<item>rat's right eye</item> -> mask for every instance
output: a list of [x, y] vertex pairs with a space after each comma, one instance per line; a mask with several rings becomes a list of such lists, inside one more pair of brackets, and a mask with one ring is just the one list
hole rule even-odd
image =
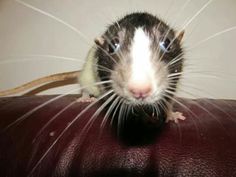
[[118, 38], [116, 37], [117, 38], [113, 38], [113, 39], [109, 41], [108, 46], [108, 52], [109, 54], [113, 54], [117, 52], [120, 47], [120, 43]]
[[161, 49], [162, 50], [166, 53], [170, 52], [172, 46], [170, 45], [174, 42], [170, 41], [170, 39], [169, 38], [165, 38], [165, 39], [160, 41], [159, 44], [159, 45]]

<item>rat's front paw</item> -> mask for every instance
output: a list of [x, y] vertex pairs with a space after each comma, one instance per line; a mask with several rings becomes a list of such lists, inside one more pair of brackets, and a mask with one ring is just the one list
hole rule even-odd
[[77, 102], [81, 102], [84, 103], [89, 102], [93, 102], [97, 100], [97, 98], [93, 97], [92, 97], [88, 94], [83, 92], [81, 97], [77, 99]]
[[166, 120], [166, 122], [173, 121], [176, 123], [178, 123], [179, 120], [184, 120], [187, 118], [184, 116], [183, 115], [181, 112], [172, 112], [171, 110], [171, 112], [168, 116]]

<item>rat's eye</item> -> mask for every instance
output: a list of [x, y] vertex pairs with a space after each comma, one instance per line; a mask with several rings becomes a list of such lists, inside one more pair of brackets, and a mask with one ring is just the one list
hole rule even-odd
[[113, 39], [109, 41], [108, 48], [108, 50], [109, 54], [113, 54], [117, 52], [120, 47], [120, 43], [118, 38], [113, 38]]
[[159, 44], [159, 45], [161, 49], [162, 50], [166, 53], [170, 52], [171, 48], [171, 42], [169, 38], [165, 38], [165, 39], [160, 41]]

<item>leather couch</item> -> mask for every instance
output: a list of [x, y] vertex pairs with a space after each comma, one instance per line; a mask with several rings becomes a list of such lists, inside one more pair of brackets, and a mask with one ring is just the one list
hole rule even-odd
[[43, 105], [47, 101], [56, 97], [54, 96], [25, 96], [0, 98], [0, 177], [19, 177], [32, 176], [47, 177], [51, 176], [60, 177], [159, 177], [185, 177], [189, 176], [200, 177], [230, 177], [236, 176], [236, 101], [230, 100], [222, 100], [200, 99], [193, 100], [187, 99], [179, 99], [182, 105], [175, 105], [175, 109], [183, 113], [187, 119], [177, 124], [173, 122], [166, 123], [159, 127], [152, 126], [153, 123], [147, 122], [151, 125], [144, 128], [139, 123], [135, 130], [132, 127], [132, 121], [130, 127], [124, 129], [124, 133], [118, 133], [118, 129], [113, 126], [107, 121], [103, 121], [104, 116], [103, 112], [94, 119], [90, 119], [100, 105], [95, 105], [75, 120], [76, 116], [84, 110], [88, 103], [76, 102], [77, 95], [69, 95], [56, 100], [52, 100], [49, 104]]

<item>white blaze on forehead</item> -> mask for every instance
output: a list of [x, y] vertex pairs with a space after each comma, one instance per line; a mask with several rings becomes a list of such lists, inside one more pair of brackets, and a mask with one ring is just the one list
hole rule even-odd
[[146, 77], [150, 77], [153, 70], [152, 68], [151, 59], [151, 41], [150, 37], [146, 34], [142, 28], [140, 27], [141, 28], [137, 28], [134, 33], [134, 36], [131, 48], [131, 80], [136, 82], [139, 81], [143, 81], [149, 78]]

